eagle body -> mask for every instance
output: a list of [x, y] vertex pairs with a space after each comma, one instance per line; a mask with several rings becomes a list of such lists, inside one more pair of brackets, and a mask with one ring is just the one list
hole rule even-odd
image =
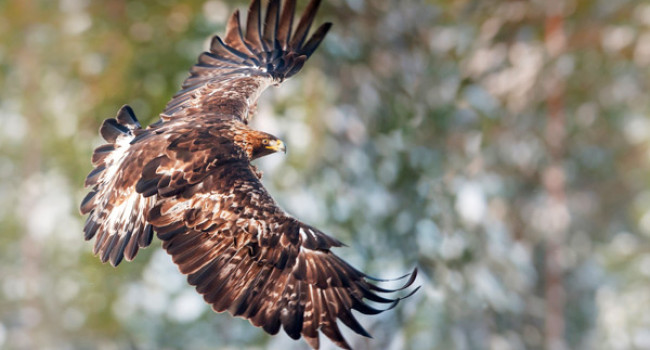
[[[333, 253], [331, 248], [343, 246], [340, 241], [293, 217], [280, 208], [261, 183], [261, 175], [250, 161], [286, 149], [284, 143], [275, 136], [250, 128], [248, 122], [253, 115], [257, 98], [263, 90], [296, 74], [322, 41], [331, 26], [327, 22], [306, 39], [320, 1], [311, 0], [293, 30], [295, 1], [270, 0], [262, 21], [260, 1], [254, 0], [250, 6], [244, 33], [237, 11], [230, 18], [224, 40], [215, 35], [208, 51], [201, 54], [181, 89], [170, 101], [157, 122], [143, 129], [130, 106], [123, 106], [114, 118], [105, 120], [99, 131], [106, 143], [95, 150], [91, 160], [94, 166], [84, 184], [92, 189], [80, 204], [81, 213], [88, 215], [84, 230], [86, 240], [95, 239], [93, 252], [103, 261], [116, 266], [124, 259], [133, 261], [139, 249], [150, 245], [155, 233], [179, 269], [216, 312], [225, 311], [243, 317], [272, 335], [282, 328], [293, 339], [303, 338], [316, 350], [319, 346], [319, 333], [323, 333], [341, 348], [351, 348], [339, 331], [337, 319], [362, 336], [370, 336], [354, 317], [351, 309], [366, 314], [376, 314], [393, 307], [403, 298], [387, 298], [379, 294], [396, 292], [410, 286], [416, 277], [415, 269], [401, 289], [389, 290], [370, 283], [377, 280], [355, 269]], [[364, 301], [389, 304], [387, 309], [376, 309]]]

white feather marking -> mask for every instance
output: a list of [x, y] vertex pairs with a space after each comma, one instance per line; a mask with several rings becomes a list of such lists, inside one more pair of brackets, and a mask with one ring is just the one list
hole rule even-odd
[[129, 133], [128, 133], [124, 135], [119, 135], [116, 139], [116, 145], [120, 146], [121, 147], [128, 147], [130, 142], [133, 140], [134, 136], [130, 131]]
[[308, 238], [308, 237], [303, 228], [301, 227], [299, 231], [301, 237], [303, 241], [307, 240]]
[[120, 168], [121, 168], [121, 164], [128, 154], [129, 147], [119, 146], [108, 155], [105, 162], [106, 168], [103, 173], [102, 182], [110, 182], [114, 181], [115, 176]]
[[136, 226], [144, 223], [144, 208], [148, 207], [148, 201], [151, 201], [153, 197], [145, 198], [140, 194], [132, 190], [131, 190], [126, 200], [125, 200], [117, 206], [113, 207], [103, 223], [110, 235], [116, 234], [123, 235], [129, 230], [133, 230]]
[[192, 207], [192, 203], [189, 201], [181, 201], [183, 202], [179, 202], [170, 208], [164, 213], [166, 214], [171, 214], [186, 210]]

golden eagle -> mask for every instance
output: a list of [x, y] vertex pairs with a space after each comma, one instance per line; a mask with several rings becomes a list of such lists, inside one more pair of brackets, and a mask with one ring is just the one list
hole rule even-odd
[[343, 246], [341, 242], [298, 220], [281, 209], [260, 182], [261, 175], [250, 162], [255, 159], [285, 149], [284, 143], [273, 135], [251, 129], [248, 125], [258, 96], [270, 85], [277, 85], [297, 73], [324, 38], [332, 24], [324, 23], [308, 39], [308, 33], [321, 1], [310, 1], [293, 31], [295, 0], [286, 0], [281, 8], [279, 0], [270, 0], [263, 20], [259, 0], [254, 0], [250, 6], [244, 31], [237, 11], [229, 18], [225, 37], [213, 36], [208, 52], [202, 53], [179, 91], [168, 104], [157, 122], [143, 129], [129, 106], [122, 107], [115, 118], [105, 120], [99, 131], [107, 143], [97, 148], [92, 157], [93, 169], [84, 183], [93, 188], [80, 205], [81, 214], [89, 214], [84, 229], [86, 241], [96, 237], [93, 252], [116, 267], [124, 259], [133, 260], [139, 249], [149, 245], [155, 232], [179, 269], [216, 312], [228, 311], [234, 315], [243, 317], [270, 334], [276, 334], [281, 327], [294, 339], [302, 337], [315, 349], [319, 347], [319, 330], [342, 348], [350, 348], [337, 326], [337, 318], [360, 335], [370, 336], [351, 314], [353, 309], [365, 314], [375, 314], [385, 311], [366, 304], [364, 299], [394, 307], [401, 298], [390, 299], [379, 295], [404, 289], [412, 284], [416, 274], [415, 270], [402, 288], [391, 290], [379, 287], [369, 281], [379, 281], [355, 269], [331, 252], [331, 248]]

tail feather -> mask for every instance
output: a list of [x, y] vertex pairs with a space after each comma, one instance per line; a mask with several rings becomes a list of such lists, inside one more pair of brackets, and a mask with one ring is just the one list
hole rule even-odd
[[144, 212], [153, 202], [154, 198], [145, 198], [135, 191], [135, 187], [127, 182], [129, 176], [137, 173], [137, 169], [129, 168], [131, 153], [131, 143], [137, 134], [142, 133], [142, 128], [131, 107], [125, 105], [118, 112], [115, 118], [106, 119], [100, 129], [100, 134], [108, 143], [97, 147], [93, 154], [92, 161], [95, 167], [88, 175], [85, 182], [86, 187], [91, 187], [91, 190], [81, 202], [80, 209], [81, 213], [89, 215], [84, 228], [84, 237], [87, 241], [97, 236], [93, 251], [104, 262], [108, 261], [116, 267], [123, 259], [132, 260], [139, 249], [149, 245], [153, 235], [151, 226], [147, 224], [144, 218]]

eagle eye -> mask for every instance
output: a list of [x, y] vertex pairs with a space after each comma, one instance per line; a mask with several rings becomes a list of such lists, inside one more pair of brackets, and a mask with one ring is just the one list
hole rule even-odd
[[268, 144], [269, 140], [268, 142], [268, 139], [263, 139], [262, 143], [265, 145]]

